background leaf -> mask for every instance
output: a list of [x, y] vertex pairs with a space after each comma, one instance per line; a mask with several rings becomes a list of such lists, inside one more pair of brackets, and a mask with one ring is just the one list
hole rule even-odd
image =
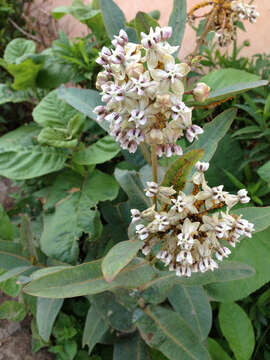
[[30, 40], [27, 40], [23, 38], [17, 38], [11, 41], [10, 41], [6, 47], [4, 54], [4, 59], [7, 63], [12, 64], [19, 64], [23, 58], [27, 55], [34, 54], [36, 49], [36, 45], [34, 41]]
[[112, 248], [110, 250], [103, 260], [102, 263], [102, 270], [104, 277], [106, 281], [111, 282], [120, 271], [135, 257], [142, 245], [141, 241], [136, 241], [131, 240], [127, 241], [121, 242], [117, 244]]
[[104, 320], [97, 311], [94, 305], [91, 305], [86, 318], [83, 334], [83, 336], [82, 343], [83, 347], [87, 344], [89, 353], [90, 355], [95, 345], [100, 341], [102, 337], [106, 332], [109, 328], [105, 321]]
[[141, 32], [148, 34], [150, 31], [151, 26], [155, 31], [155, 28], [159, 26], [158, 22], [151, 16], [141, 11], [137, 13], [135, 19], [135, 24], [137, 35], [139, 39], [140, 42], [141, 40]]
[[202, 341], [207, 337], [212, 325], [212, 310], [207, 295], [202, 286], [185, 286], [178, 284], [169, 292], [168, 297], [169, 301], [176, 312], [180, 314], [198, 335]]
[[211, 356], [212, 360], [231, 360], [230, 356], [227, 354], [219, 344], [218, 342], [213, 339], [209, 338], [208, 339], [208, 350]]
[[62, 299], [37, 298], [37, 309], [36, 318], [39, 334], [42, 338], [44, 341], [48, 342], [51, 334], [53, 325], [56, 318], [63, 304], [63, 299]]
[[127, 360], [125, 359], [134, 360], [149, 360], [151, 359], [146, 345], [137, 332], [136, 333], [124, 338], [120, 339], [114, 344], [113, 359], [114, 360]]
[[254, 333], [251, 322], [246, 314], [242, 308], [238, 305], [234, 303], [228, 303], [224, 304], [221, 304], [219, 312], [219, 322], [222, 332], [229, 344], [234, 353], [237, 360], [250, 360], [255, 344], [255, 340]]
[[171, 37], [168, 42], [172, 45], [179, 46], [179, 50], [178, 51], [180, 50], [184, 33], [186, 24], [186, 0], [174, 0], [174, 3], [172, 12], [170, 16], [169, 22], [169, 26], [171, 26], [173, 31]]
[[63, 168], [68, 154], [62, 150], [54, 148], [37, 145], [33, 146], [6, 146], [2, 147], [0, 144], [0, 175], [5, 176], [11, 179], [18, 179], [18, 180], [35, 178], [49, 173], [57, 171]]
[[139, 309], [134, 313], [134, 317], [141, 335], [148, 345], [159, 350], [171, 360], [191, 360], [199, 359], [200, 360], [209, 360], [210, 357], [207, 351], [200, 341], [197, 335], [187, 324], [179, 314], [159, 306], [150, 305], [143, 310]]
[[5, 319], [18, 322], [22, 321], [25, 317], [27, 313], [24, 304], [14, 301], [10, 300], [1, 304], [0, 309], [0, 319]]
[[121, 29], [125, 29], [126, 22], [124, 14], [122, 11], [113, 0], [100, 0], [100, 8], [102, 13], [103, 21], [108, 35], [112, 40], [114, 37], [114, 35], [118, 35]]

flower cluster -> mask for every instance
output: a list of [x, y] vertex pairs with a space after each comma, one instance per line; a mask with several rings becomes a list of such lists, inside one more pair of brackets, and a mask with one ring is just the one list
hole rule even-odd
[[[159, 156], [165, 155], [169, 157], [174, 154], [182, 155], [182, 148], [176, 143], [185, 133], [187, 140], [191, 142], [204, 131], [198, 126], [192, 124], [192, 109], [186, 106], [183, 100], [185, 88], [184, 84], [186, 76], [191, 69], [187, 63], [177, 63], [172, 55], [178, 49], [167, 42], [173, 30], [169, 27], [156, 27], [155, 31], [151, 28], [149, 34], [141, 33], [141, 44], [132, 43], [128, 41], [128, 36], [122, 29], [112, 42], [115, 49], [111, 50], [104, 46], [96, 61], [105, 68], [98, 74], [96, 86], [102, 93], [102, 101], [106, 104], [102, 106], [97, 106], [94, 111], [97, 115], [98, 121], [108, 121], [110, 125], [110, 133], [122, 147], [132, 153], [136, 151], [138, 145], [143, 142], [157, 146], [157, 152]], [[204, 98], [208, 96], [209, 88], [199, 90], [199, 96]]]
[[[247, 4], [242, 0], [213, 0], [209, 1], [204, 1], [195, 5], [196, 6], [192, 7], [188, 14], [188, 19], [189, 23], [193, 24], [196, 19], [206, 18], [208, 19], [213, 17], [212, 23], [208, 31], [215, 31], [216, 35], [218, 41], [220, 46], [227, 46], [231, 41], [235, 39], [235, 32], [236, 34], [235, 23], [237, 21], [248, 20], [252, 23], [255, 23], [257, 18], [259, 14], [256, 10], [256, 6]], [[207, 6], [207, 12], [204, 14], [198, 14], [197, 16], [197, 11], [202, 9]], [[210, 11], [208, 11], [208, 6], [212, 7]]]
[[[208, 163], [199, 162], [195, 165], [197, 170], [192, 177], [193, 189], [192, 194], [188, 195], [181, 191], [177, 192], [171, 187], [158, 186], [155, 182], [147, 182], [146, 196], [159, 199], [161, 207], [159, 211], [153, 206], [141, 212], [136, 209], [131, 209], [132, 223], [140, 222], [136, 226], [136, 236], [143, 241], [142, 249], [143, 255], [153, 254], [165, 264], [172, 271], [176, 271], [176, 276], [191, 276], [191, 272], [204, 272], [208, 270], [213, 270], [218, 267], [217, 261], [227, 257], [231, 252], [227, 245], [234, 247], [240, 240], [241, 235], [251, 237], [255, 226], [240, 216], [230, 213], [231, 208], [238, 203], [248, 203], [250, 200], [245, 189], [239, 190], [236, 196], [223, 190], [223, 185], [211, 188], [205, 179], [204, 173], [209, 167]], [[226, 206], [226, 211], [220, 211]]]

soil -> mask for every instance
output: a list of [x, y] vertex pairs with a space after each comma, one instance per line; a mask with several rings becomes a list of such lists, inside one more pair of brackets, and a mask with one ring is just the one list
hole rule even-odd
[[[27, 317], [24, 321], [20, 323], [7, 321], [8, 320], [0, 320], [0, 360], [52, 360], [56, 358], [43, 349], [38, 352], [34, 354], [32, 353], [31, 346], [30, 317]], [[11, 298], [0, 292], [0, 305], [5, 301]]]

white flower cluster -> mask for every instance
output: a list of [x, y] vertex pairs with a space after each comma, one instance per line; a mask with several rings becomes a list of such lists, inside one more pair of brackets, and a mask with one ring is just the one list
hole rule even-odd
[[[177, 192], [171, 187], [162, 187], [153, 182], [147, 183], [146, 196], [155, 197], [160, 201], [161, 210], [155, 210], [155, 205], [141, 212], [136, 209], [131, 209], [132, 223], [140, 221], [136, 228], [136, 236], [143, 241], [142, 250], [144, 255], [150, 254], [154, 246], [159, 248], [156, 258], [160, 259], [172, 271], [176, 271], [176, 276], [191, 276], [192, 272], [204, 272], [208, 270], [213, 270], [218, 267], [217, 260], [221, 261], [231, 253], [226, 243], [234, 248], [241, 236], [251, 237], [255, 226], [236, 214], [229, 214], [230, 209], [239, 202], [247, 204], [250, 200], [245, 189], [239, 190], [236, 196], [223, 190], [223, 185], [211, 188], [205, 180], [204, 173], [209, 167], [208, 163], [199, 162], [195, 165], [197, 170], [192, 177], [193, 189], [191, 196], [181, 191]], [[227, 205], [226, 212], [219, 210]]]
[[236, 0], [231, 2], [231, 12], [227, 16], [227, 20], [223, 22], [228, 24], [224, 26], [222, 23], [222, 26], [218, 25], [216, 29], [216, 35], [220, 46], [227, 46], [231, 41], [235, 39], [235, 32], [236, 34], [234, 23], [237, 21], [248, 20], [252, 23], [255, 23], [259, 14], [256, 10], [256, 5], [249, 5], [244, 3], [243, 0]]
[[233, 11], [236, 15], [238, 19], [243, 20], [248, 20], [252, 23], [255, 23], [259, 14], [256, 10], [256, 6], [254, 5], [249, 5], [244, 3], [243, 0], [235, 0], [237, 1], [232, 1], [231, 6], [231, 7]]
[[178, 49], [167, 42], [173, 31], [170, 27], [156, 27], [155, 31], [151, 28], [149, 35], [141, 33], [141, 44], [132, 43], [128, 41], [128, 36], [122, 29], [112, 42], [115, 48], [113, 51], [104, 46], [96, 61], [105, 68], [98, 74], [96, 86], [102, 93], [102, 101], [107, 104], [103, 106], [97, 106], [94, 111], [97, 115], [98, 121], [107, 120], [110, 125], [110, 133], [122, 147], [132, 153], [136, 151], [138, 145], [143, 142], [157, 145], [157, 154], [161, 156], [182, 155], [182, 150], [176, 141], [183, 136], [185, 131], [186, 138], [191, 142], [204, 131], [198, 126], [192, 124], [192, 109], [186, 106], [183, 101], [184, 87], [184, 80], [191, 68], [185, 63], [177, 63], [172, 55]]

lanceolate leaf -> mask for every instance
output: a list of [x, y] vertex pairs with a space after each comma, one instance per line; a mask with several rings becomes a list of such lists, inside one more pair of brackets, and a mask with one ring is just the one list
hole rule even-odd
[[129, 333], [135, 331], [135, 326], [132, 320], [132, 312], [128, 310], [121, 304], [116, 300], [115, 295], [111, 292], [108, 291], [103, 293], [99, 294], [93, 296], [93, 303], [97, 311], [104, 320], [108, 324], [114, 329], [125, 333]]
[[133, 208], [140, 209], [138, 210], [143, 210], [147, 208], [151, 205], [149, 200], [150, 199], [145, 196], [142, 183], [137, 172], [135, 171], [124, 170], [116, 168], [115, 173], [114, 172], [115, 177], [128, 196], [129, 198], [130, 207]]
[[15, 179], [20, 180], [33, 178], [57, 171], [63, 168], [68, 154], [64, 151], [59, 149], [37, 145], [33, 146], [21, 146], [11, 145], [2, 147], [0, 144], [0, 175], [5, 176], [11, 179]]
[[229, 344], [232, 349], [237, 360], [249, 360], [253, 352], [255, 344], [255, 340], [254, 333], [251, 322], [247, 315], [242, 308], [238, 305], [234, 303], [228, 303], [224, 304], [221, 304], [219, 314], [219, 322], [222, 332]]
[[253, 235], [251, 239], [247, 238], [242, 239], [241, 241], [232, 252], [229, 258], [235, 261], [241, 261], [247, 263], [255, 269], [256, 273], [250, 279], [246, 280], [231, 281], [227, 283], [219, 284], [214, 283], [206, 286], [206, 289], [209, 295], [214, 299], [218, 301], [230, 302], [238, 300], [247, 296], [258, 289], [270, 280], [270, 259], [267, 255], [269, 252], [270, 245], [269, 244], [270, 228], [269, 228], [261, 232]]
[[219, 344], [218, 342], [213, 339], [209, 338], [208, 339], [208, 350], [212, 358], [212, 360], [231, 360], [230, 356], [227, 354]]
[[174, 0], [174, 3], [172, 12], [169, 21], [169, 26], [171, 26], [173, 31], [172, 35], [169, 41], [171, 45], [179, 46], [179, 50], [180, 49], [185, 29], [186, 23], [186, 0]]
[[155, 28], [159, 26], [158, 22], [151, 16], [141, 11], [137, 13], [135, 19], [135, 25], [137, 33], [139, 40], [141, 40], [141, 32], [148, 34], [150, 30], [151, 26], [155, 31]]
[[113, 359], [116, 360], [151, 360], [147, 347], [145, 343], [137, 332], [136, 333], [131, 335], [127, 337], [120, 338], [114, 345]]
[[114, 280], [109, 284], [104, 280], [101, 268], [101, 260], [99, 260], [68, 268], [47, 275], [33, 281], [24, 288], [24, 291], [30, 295], [43, 297], [58, 298], [72, 297], [95, 294], [121, 287], [133, 288], [140, 286], [145, 282], [151, 281], [155, 275], [152, 266], [146, 263], [142, 259], [136, 258], [126, 268], [122, 270]]
[[[196, 149], [204, 149], [204, 154], [201, 161], [209, 162], [213, 156], [217, 148], [219, 141], [224, 137], [226, 133], [229, 129], [236, 115], [236, 109], [228, 109], [223, 112], [216, 117], [213, 121], [209, 123], [204, 126], [204, 133], [199, 136], [199, 139], [186, 149], [186, 152]], [[190, 173], [188, 178], [191, 178], [196, 169], [192, 169]], [[190, 184], [187, 184], [186, 189], [190, 191]]]
[[151, 305], [142, 310], [138, 308], [133, 315], [141, 335], [148, 345], [159, 350], [171, 360], [210, 360], [210, 356], [197, 335], [187, 324], [179, 314], [159, 306]]
[[211, 72], [199, 80], [205, 83], [211, 87], [211, 91], [209, 96], [207, 100], [202, 103], [197, 103], [193, 101], [188, 103], [190, 106], [195, 105], [208, 105], [219, 101], [225, 99], [232, 97], [236, 95], [247, 91], [254, 88], [267, 85], [268, 81], [264, 80], [260, 80], [260, 76], [246, 72], [242, 70], [229, 68], [225, 69], [221, 69]]
[[140, 240], [134, 241], [130, 240], [128, 241], [120, 242], [113, 247], [105, 257], [102, 262], [102, 271], [106, 281], [111, 282], [120, 271], [135, 257], [140, 248], [141, 248], [142, 244]]
[[198, 335], [201, 340], [203, 340], [207, 337], [212, 325], [212, 310], [208, 298], [207, 294], [201, 286], [185, 286], [178, 284], [168, 293], [168, 298], [175, 311], [179, 313], [186, 321]]
[[259, 167], [259, 169], [257, 171], [260, 177], [265, 181], [269, 183], [270, 183], [270, 161], [266, 162], [263, 166]]
[[254, 224], [254, 228], [255, 232], [259, 232], [264, 230], [267, 229], [270, 225], [270, 206], [266, 207], [253, 207], [241, 208], [234, 210], [233, 211], [234, 214], [240, 215], [242, 214], [244, 219], [246, 219], [252, 223]]
[[[0, 282], [2, 282], [12, 278], [16, 276], [21, 275], [24, 273], [29, 271], [30, 270], [34, 270], [35, 268], [36, 267], [29, 265], [31, 266], [25, 266], [15, 267], [1, 275], [0, 276]], [[0, 269], [2, 266], [1, 265], [0, 263]]]
[[254, 270], [248, 265], [235, 262], [228, 261], [220, 264], [218, 269], [213, 272], [210, 272], [193, 274], [191, 278], [181, 278], [177, 277], [174, 273], [165, 271], [156, 271], [156, 277], [143, 285], [140, 289], [140, 291], [143, 291], [142, 296], [145, 301], [151, 303], [155, 304], [162, 303], [167, 297], [169, 292], [173, 286], [180, 283], [187, 286], [196, 285], [204, 285], [219, 282], [224, 286], [224, 283], [228, 281], [240, 279], [250, 277], [254, 275]]
[[44, 341], [48, 342], [50, 337], [53, 325], [56, 318], [61, 308], [63, 303], [63, 299], [38, 298], [37, 301], [37, 311], [36, 315], [37, 323], [39, 334], [42, 338]]
[[108, 35], [112, 40], [114, 37], [114, 35], [118, 35], [120, 30], [125, 28], [126, 22], [125, 17], [122, 11], [113, 0], [100, 0], [100, 6], [102, 13], [103, 20]]
[[91, 305], [87, 315], [83, 333], [83, 337], [82, 342], [83, 348], [86, 344], [88, 347], [88, 351], [90, 355], [94, 347], [100, 340], [105, 333], [109, 328], [105, 321], [104, 320], [97, 311], [94, 305]]
[[192, 168], [195, 164], [198, 161], [202, 158], [204, 154], [204, 150], [200, 149], [195, 149], [197, 150], [192, 150], [186, 153], [174, 162], [170, 167], [166, 173], [163, 180], [161, 185], [166, 187], [173, 186], [174, 190], [179, 191], [184, 189], [186, 182], [188, 176]]
[[0, 268], [6, 270], [12, 270], [13, 268], [25, 266], [29, 267], [32, 265], [28, 259], [22, 256], [22, 248], [20, 244], [9, 242], [11, 241], [4, 241], [0, 240]]

